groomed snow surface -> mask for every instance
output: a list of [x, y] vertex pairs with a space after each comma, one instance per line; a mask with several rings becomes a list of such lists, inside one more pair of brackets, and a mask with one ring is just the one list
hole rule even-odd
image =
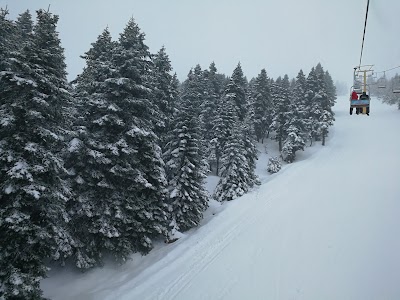
[[[160, 299], [165, 300], [232, 299], [336, 299], [400, 299], [400, 136], [397, 132], [400, 128], [400, 110], [372, 99], [370, 116], [349, 116], [349, 103], [347, 97], [340, 97], [335, 107], [336, 121], [325, 147], [316, 145], [299, 154], [294, 164], [284, 166], [279, 173], [270, 176], [266, 171], [267, 159], [276, 149], [268, 149], [269, 154], [262, 153], [257, 170], [263, 183], [249, 194], [223, 205], [213, 201], [201, 226], [186, 233], [177, 242], [168, 245], [158, 244], [148, 256], [133, 255], [132, 260], [121, 266], [108, 263], [102, 268], [93, 269], [85, 273], [66, 268], [50, 271], [50, 277], [42, 282], [45, 296], [54, 299]], [[268, 141], [268, 147], [275, 147], [275, 142]]]

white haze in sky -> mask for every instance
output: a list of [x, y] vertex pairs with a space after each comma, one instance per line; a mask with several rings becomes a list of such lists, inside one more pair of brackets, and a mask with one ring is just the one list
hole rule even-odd
[[[219, 71], [229, 76], [240, 60], [244, 72], [248, 79], [257, 76], [262, 68], [266, 69], [269, 76], [273, 78], [286, 74], [291, 78], [296, 76], [301, 68], [306, 74], [319, 62], [330, 72], [334, 80], [346, 81], [350, 87], [353, 67], [359, 64], [362, 38], [367, 0], [302, 0], [272, 1], [268, 0], [93, 0], [0, 0], [0, 7], [8, 6], [12, 20], [28, 8], [35, 19], [34, 11], [40, 8], [47, 9], [50, 3], [50, 11], [60, 16], [58, 29], [65, 52], [69, 80], [74, 79], [82, 70], [85, 61], [78, 57], [88, 50], [99, 34], [108, 26], [114, 38], [118, 38], [129, 19], [133, 17], [146, 35], [146, 43], [154, 54], [164, 45], [179, 79], [184, 80], [191, 68], [199, 63], [204, 70], [214, 60]], [[400, 65], [400, 42], [398, 31], [400, 27], [400, 20], [399, 16], [400, 0], [370, 0], [370, 6], [362, 64], [374, 64], [377, 72]], [[393, 76], [395, 71], [386, 75]]]

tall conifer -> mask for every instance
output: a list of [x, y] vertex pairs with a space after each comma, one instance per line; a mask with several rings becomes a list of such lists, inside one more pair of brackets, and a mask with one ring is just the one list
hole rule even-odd
[[56, 28], [58, 17], [42, 10], [39, 10], [32, 40], [22, 44], [22, 49], [16, 53], [9, 70], [1, 73], [0, 80], [2, 102], [0, 112], [0, 192], [0, 266], [0, 280], [3, 286], [2, 290], [5, 298], [16, 299], [40, 299], [41, 295], [39, 284], [46, 272], [45, 259], [63, 260], [71, 254], [74, 242], [67, 229], [68, 217], [66, 206], [70, 193], [69, 187], [64, 180], [65, 174], [60, 153], [63, 148], [65, 117], [62, 113], [69, 102], [69, 96], [63, 52]]

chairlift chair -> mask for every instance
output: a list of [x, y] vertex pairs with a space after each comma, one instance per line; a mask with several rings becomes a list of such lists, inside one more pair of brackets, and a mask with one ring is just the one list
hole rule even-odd
[[356, 89], [353, 85], [350, 89], [350, 112], [351, 116], [353, 113], [353, 109], [359, 110], [361, 114], [369, 114], [370, 104], [370, 93], [368, 84], [366, 88], [367, 90], [365, 96], [364, 95], [362, 91], [362, 88], [360, 94], [361, 94], [357, 100], [351, 99], [351, 95], [352, 91], [356, 91], [357, 95], [358, 93]]
[[386, 78], [384, 77], [382, 77], [378, 79], [377, 84], [378, 88], [382, 88], [380, 89], [386, 88]]
[[386, 88], [387, 83], [386, 80], [385, 71], [383, 75], [383, 76], [378, 79], [377, 84], [378, 88], [382, 88], [380, 89]]
[[400, 78], [399, 76], [395, 76], [397, 77], [393, 78], [392, 92], [397, 94], [400, 93]]

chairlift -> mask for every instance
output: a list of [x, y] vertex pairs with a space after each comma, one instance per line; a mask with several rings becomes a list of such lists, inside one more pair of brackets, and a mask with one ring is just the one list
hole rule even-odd
[[359, 94], [355, 88], [353, 85], [350, 89], [350, 115], [354, 114], [353, 113], [353, 110], [355, 107], [356, 111], [356, 115], [360, 114], [365, 115], [365, 114], [369, 115], [370, 107], [370, 93], [368, 85], [366, 87], [366, 91], [365, 93], [361, 91], [359, 96], [358, 99], [352, 99], [351, 95], [352, 91], [354, 91], [358, 94]]
[[[366, 66], [354, 67], [353, 80], [353, 85], [350, 90], [350, 115], [354, 114], [353, 113], [353, 109], [356, 108], [356, 114], [364, 114], [369, 115], [370, 109], [370, 91], [369, 86], [367, 83], [367, 72], [373, 72], [371, 64]], [[355, 92], [358, 96], [354, 98], [352, 95]]]
[[387, 84], [386, 80], [385, 71], [383, 75], [383, 76], [378, 79], [377, 84], [378, 88], [384, 89], [384, 87], [385, 89]]
[[392, 92], [395, 93], [400, 93], [400, 77], [396, 77], [393, 79]]

